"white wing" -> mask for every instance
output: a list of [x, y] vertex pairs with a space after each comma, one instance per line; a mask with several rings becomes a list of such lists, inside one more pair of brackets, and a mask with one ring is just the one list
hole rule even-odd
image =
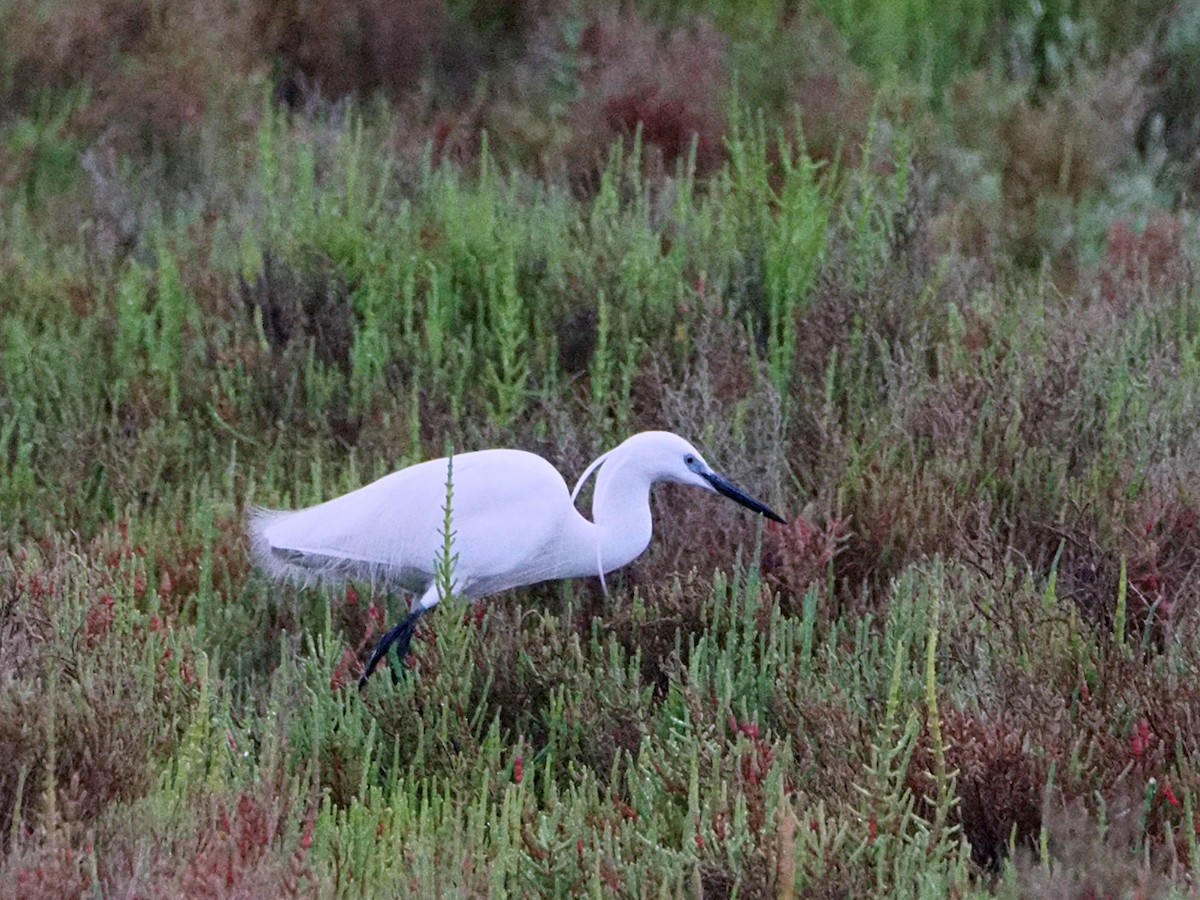
[[[297, 512], [255, 511], [250, 522], [252, 544], [258, 564], [275, 577], [306, 581], [361, 579], [420, 593], [432, 582], [436, 561], [442, 553], [448, 460], [438, 459], [406, 468], [341, 497]], [[567, 531], [569, 515], [577, 517], [562, 477], [547, 461], [533, 454], [514, 450], [487, 450], [454, 456], [452, 470], [452, 524], [457, 590], [472, 598], [554, 577], [562, 568], [561, 536]]]

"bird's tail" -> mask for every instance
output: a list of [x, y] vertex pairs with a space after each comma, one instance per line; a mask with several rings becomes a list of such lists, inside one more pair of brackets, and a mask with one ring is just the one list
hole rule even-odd
[[273, 544], [268, 536], [271, 525], [308, 511], [272, 510], [255, 506], [248, 512], [246, 525], [253, 562], [272, 579], [296, 584], [302, 587], [320, 584], [337, 585], [353, 580], [373, 584], [388, 584], [390, 580], [386, 568], [370, 561], [341, 555], [335, 551], [317, 552]]
[[296, 584], [302, 587], [321, 583], [336, 584], [358, 575], [357, 567], [337, 558], [302, 552], [291, 548], [277, 546], [269, 540], [268, 531], [271, 525], [295, 515], [297, 511], [277, 510], [255, 507], [249, 511], [247, 518], [247, 531], [250, 541], [251, 554], [255, 564], [272, 579]]
[[250, 543], [251, 556], [255, 564], [273, 579], [289, 581], [304, 580], [311, 578], [311, 573], [295, 563], [289, 561], [286, 555], [280, 554], [270, 542], [266, 533], [271, 524], [288, 516], [288, 511], [268, 509], [254, 506], [247, 514], [246, 528]]

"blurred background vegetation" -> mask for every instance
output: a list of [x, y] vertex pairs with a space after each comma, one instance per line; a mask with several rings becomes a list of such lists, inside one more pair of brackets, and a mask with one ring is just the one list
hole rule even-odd
[[[0, 0], [0, 788], [0, 896], [324, 896], [1190, 896], [1200, 794], [1200, 300], [1195, 285], [1200, 148], [1200, 10], [1159, 0], [634, 0], [288, 0], [269, 2]], [[643, 428], [675, 429], [792, 522], [767, 528], [730, 506], [664, 487], [655, 494], [655, 546], [603, 593], [591, 581], [547, 585], [428, 617], [405, 677], [354, 688], [365, 655], [405, 602], [359, 585], [333, 592], [274, 586], [249, 569], [242, 526], [248, 507], [312, 504], [443, 450], [513, 445], [543, 453], [571, 480], [598, 454]]]

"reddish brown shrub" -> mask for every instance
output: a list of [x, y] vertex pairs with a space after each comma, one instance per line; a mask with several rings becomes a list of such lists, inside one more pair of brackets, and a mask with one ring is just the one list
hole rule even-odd
[[280, 79], [276, 95], [290, 106], [300, 106], [318, 96], [335, 99], [348, 95], [364, 96], [380, 90], [394, 100], [418, 87], [423, 76], [435, 76], [433, 86], [460, 100], [469, 96], [481, 72], [494, 67], [552, 5], [548, 0], [501, 0], [454, 5], [444, 0], [290, 0], [284, 3], [261, 3], [255, 18], [255, 31], [267, 55], [278, 63]]
[[812, 585], [828, 578], [830, 566], [850, 538], [849, 519], [833, 519], [818, 525], [811, 524], [804, 516], [797, 516], [786, 524], [768, 523], [764, 540], [762, 569], [769, 581], [798, 603]]
[[726, 55], [727, 41], [712, 25], [703, 22], [690, 29], [666, 30], [632, 14], [592, 22], [583, 33], [580, 45], [582, 98], [573, 105], [570, 118], [577, 137], [571, 153], [574, 168], [583, 172], [601, 166], [607, 147], [617, 138], [631, 139], [640, 128], [643, 145], [658, 155], [662, 164], [671, 164], [687, 155], [695, 141], [697, 171], [704, 174], [717, 166], [724, 158], [722, 139], [727, 126], [723, 103], [729, 77]]
[[248, 37], [246, 10], [238, 4], [217, 5], [191, 0], [167, 4], [133, 0], [106, 0], [97, 4], [49, 3], [17, 3], [0, 17], [0, 27], [8, 37], [5, 62], [12, 72], [4, 98], [16, 108], [31, 108], [45, 88], [85, 90], [68, 128], [91, 140], [103, 136], [107, 144], [124, 153], [162, 153], [163, 160], [179, 166], [176, 151], [190, 148], [203, 119], [228, 132], [249, 124], [246, 113], [260, 98], [252, 75], [265, 71], [261, 52]]
[[65, 843], [58, 835], [44, 845], [30, 849], [9, 859], [4, 875], [7, 882], [2, 896], [21, 900], [59, 900], [87, 895], [92, 884], [87, 871], [88, 859], [86, 853]]
[[1183, 223], [1178, 217], [1165, 211], [1159, 211], [1151, 216], [1140, 235], [1127, 220], [1118, 220], [1109, 228], [1105, 252], [1100, 271], [1100, 292], [1105, 301], [1123, 308], [1143, 295], [1178, 290], [1190, 286], [1193, 276], [1192, 267], [1183, 244]]
[[[189, 797], [190, 832], [163, 831], [154, 821], [117, 824], [108, 837], [89, 884], [99, 885], [106, 896], [246, 898], [316, 896], [316, 884], [308, 859], [316, 818], [316, 807], [299, 810], [276, 772], [270, 772], [265, 781], [234, 795], [223, 793]], [[34, 896], [79, 896], [79, 890], [72, 893]], [[39, 861], [48, 854], [42, 851], [31, 859]], [[90, 862], [81, 852], [80, 865]]]
[[1062, 242], [1061, 223], [1072, 205], [1088, 191], [1101, 189], [1114, 168], [1124, 137], [1113, 123], [1107, 122], [1087, 103], [1071, 96], [1054, 98], [1041, 107], [1023, 103], [1015, 107], [1000, 126], [996, 136], [1002, 151], [1003, 197], [1007, 215], [1007, 234], [1019, 263], [1030, 266], [1040, 265], [1044, 256], [1050, 254], [1059, 274], [1072, 280], [1075, 275], [1075, 244]]
[[282, 3], [261, 5], [256, 16], [256, 30], [267, 53], [277, 58], [281, 67], [280, 97], [291, 105], [301, 105], [313, 92], [335, 98], [350, 94], [365, 95], [381, 90], [393, 95], [411, 88], [448, 42], [450, 19], [445, 0], [355, 0], [347, 3], [295, 0]]
[[1046, 782], [1048, 763], [1044, 757], [1038, 758], [1028, 744], [1025, 725], [1014, 716], [1003, 714], [994, 719], [958, 710], [948, 710], [943, 723], [947, 749], [947, 768], [958, 773], [956, 787], [959, 801], [955, 811], [964, 833], [972, 848], [972, 858], [977, 864], [992, 869], [997, 868], [1006, 855], [1010, 840], [1015, 836], [1018, 846], [1032, 846], [1041, 826], [1043, 789]]
[[16, 2], [5, 11], [6, 50], [7, 64], [12, 67], [11, 97], [17, 104], [26, 102], [42, 87], [66, 88], [79, 83], [93, 82], [102, 77], [105, 69], [115, 65], [120, 55], [142, 53], [147, 47], [153, 21], [151, 14], [153, 4], [147, 0], [102, 0], [87, 4], [46, 4], [31, 2]]
[[1132, 513], [1135, 518], [1123, 540], [1120, 552], [1127, 561], [1127, 611], [1129, 631], [1132, 635], [1146, 634], [1147, 629], [1158, 644], [1173, 632], [1176, 624], [1185, 613], [1196, 611], [1197, 592], [1194, 575], [1200, 565], [1200, 514], [1194, 506], [1175, 500], [1152, 496], [1137, 503]]
[[[0, 841], [58, 827], [90, 826], [115, 803], [137, 797], [153, 782], [155, 755], [172, 740], [178, 718], [187, 701], [188, 661], [183, 662], [177, 679], [160, 639], [166, 628], [157, 616], [148, 621], [133, 608], [149, 596], [144, 572], [146, 548], [131, 542], [124, 527], [108, 528], [80, 553], [76, 548], [58, 545], [32, 561], [22, 552], [20, 569], [10, 570], [8, 584], [0, 610], [0, 675], [8, 686], [0, 695], [0, 772]], [[162, 655], [157, 681], [136, 680], [128, 673]]]

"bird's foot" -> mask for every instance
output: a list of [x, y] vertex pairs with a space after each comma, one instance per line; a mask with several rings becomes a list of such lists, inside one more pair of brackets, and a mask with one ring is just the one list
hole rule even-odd
[[372, 654], [359, 681], [359, 689], [363, 688], [380, 661], [385, 658], [391, 647], [395, 644], [401, 668], [409, 652], [412, 638], [419, 620], [429, 610], [418, 607], [410, 612], [403, 620], [383, 635]]

